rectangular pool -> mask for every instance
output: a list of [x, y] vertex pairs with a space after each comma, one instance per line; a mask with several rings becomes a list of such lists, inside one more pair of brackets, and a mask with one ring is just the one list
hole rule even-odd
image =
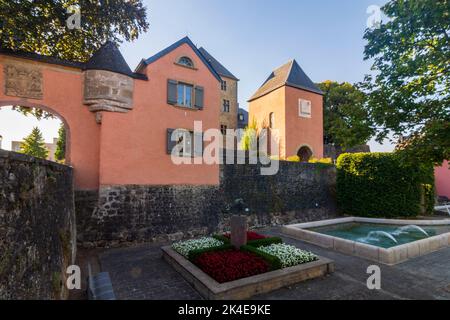
[[450, 219], [436, 220], [408, 220], [380, 219], [353, 217], [320, 221], [284, 226], [281, 231], [289, 236], [329, 249], [390, 265], [398, 264], [412, 258], [424, 255], [450, 246]]
[[308, 229], [308, 230], [335, 237], [381, 247], [384, 248], [389, 248], [429, 238], [446, 233], [450, 233], [450, 225], [430, 226], [407, 225], [403, 226], [383, 224], [362, 223], [353, 222]]

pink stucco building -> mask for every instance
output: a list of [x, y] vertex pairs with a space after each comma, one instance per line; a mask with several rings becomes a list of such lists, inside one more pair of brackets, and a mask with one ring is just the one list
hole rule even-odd
[[[67, 130], [67, 142], [66, 159], [68, 164], [74, 167], [75, 185], [78, 190], [94, 190], [103, 187], [119, 185], [217, 185], [219, 181], [219, 165], [175, 165], [168, 150], [170, 145], [170, 133], [177, 129], [184, 129], [188, 134], [194, 130], [194, 121], [202, 121], [203, 131], [212, 128], [219, 129], [221, 77], [187, 36], [153, 56], [142, 61], [133, 73], [115, 45], [107, 42], [86, 64], [26, 53], [0, 50], [0, 82], [4, 90], [0, 91], [0, 106], [18, 105], [38, 108], [49, 111], [61, 118]], [[194, 152], [182, 156], [196, 157], [202, 155]]]
[[323, 94], [314, 84], [294, 59], [284, 65], [274, 70], [263, 84], [249, 100], [249, 123], [256, 121], [259, 128], [269, 127], [272, 131], [277, 133], [276, 139], [279, 146], [279, 154], [282, 159], [298, 155], [302, 161], [307, 161], [312, 157], [323, 158]]
[[438, 196], [444, 196], [448, 198], [450, 198], [450, 165], [449, 161], [445, 161], [442, 166], [438, 167], [435, 168], [436, 189]]

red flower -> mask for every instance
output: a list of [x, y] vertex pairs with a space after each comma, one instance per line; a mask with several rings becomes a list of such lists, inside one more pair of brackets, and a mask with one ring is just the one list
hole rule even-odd
[[[256, 232], [248, 231], [247, 234], [247, 240], [250, 241], [263, 239], [268, 238], [264, 236], [257, 233]], [[231, 234], [229, 233], [227, 233], [223, 235], [228, 238], [231, 238]]]
[[228, 251], [209, 252], [198, 257], [195, 261], [195, 263], [200, 269], [220, 283], [228, 282], [268, 272], [270, 269], [269, 264], [261, 258], [251, 253], [238, 251], [239, 250], [226, 250]]

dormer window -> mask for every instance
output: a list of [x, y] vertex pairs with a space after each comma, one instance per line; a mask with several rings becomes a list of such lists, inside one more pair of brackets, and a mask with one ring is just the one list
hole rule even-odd
[[180, 65], [191, 68], [194, 68], [194, 64], [192, 60], [188, 57], [184, 56], [180, 58], [177, 63]]

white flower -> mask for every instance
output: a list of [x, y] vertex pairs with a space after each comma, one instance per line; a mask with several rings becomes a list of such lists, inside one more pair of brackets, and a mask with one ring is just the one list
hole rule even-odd
[[224, 242], [218, 240], [211, 237], [203, 237], [205, 238], [198, 239], [179, 242], [173, 244], [172, 247], [175, 251], [187, 258], [189, 254], [190, 251], [195, 250], [217, 247], [224, 245]]
[[304, 251], [297, 248], [293, 246], [284, 244], [273, 244], [269, 246], [262, 246], [257, 249], [264, 252], [277, 257], [280, 259], [282, 268], [292, 267], [297, 265], [306, 263], [317, 260], [317, 256], [310, 252]]

